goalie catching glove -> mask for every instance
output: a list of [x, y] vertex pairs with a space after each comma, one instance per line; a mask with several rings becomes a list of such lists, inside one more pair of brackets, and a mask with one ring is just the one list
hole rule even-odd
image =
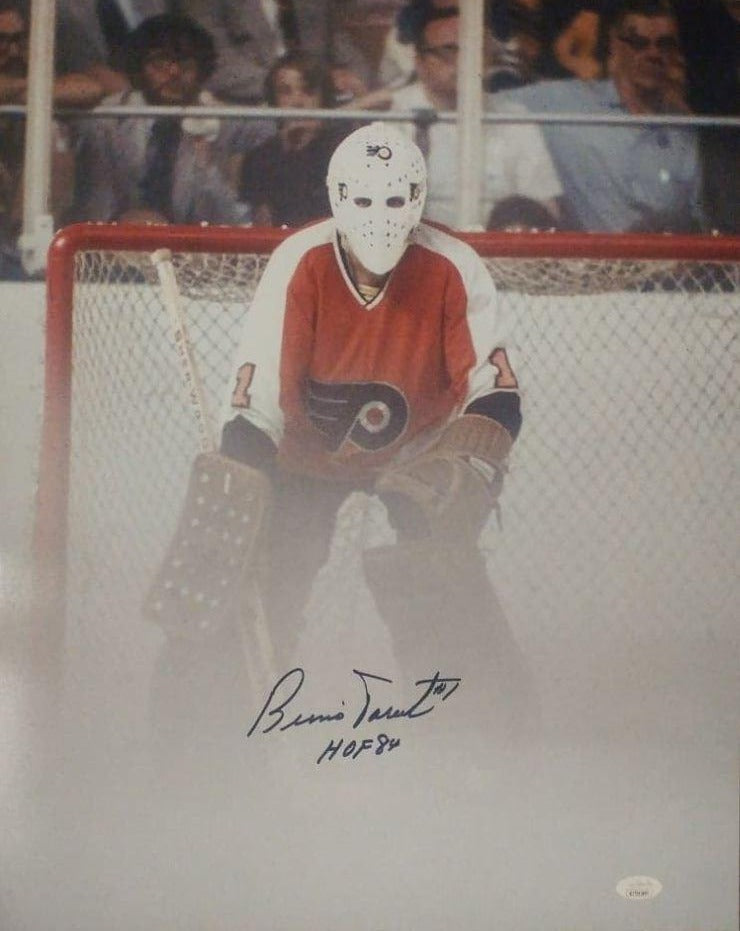
[[465, 414], [449, 424], [433, 447], [410, 461], [388, 469], [376, 482], [376, 491], [389, 509], [391, 521], [404, 539], [430, 537], [439, 539], [476, 541], [494, 506], [502, 488], [507, 456], [513, 441], [510, 433], [498, 422], [480, 414]]

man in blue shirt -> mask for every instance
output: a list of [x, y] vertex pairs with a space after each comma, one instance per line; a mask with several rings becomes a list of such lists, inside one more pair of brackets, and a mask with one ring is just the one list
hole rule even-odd
[[[622, 232], [627, 231], [694, 232], [706, 226], [701, 202], [702, 176], [697, 133], [692, 128], [624, 125], [616, 126], [555, 123], [541, 127], [564, 189], [562, 226], [591, 231]], [[664, 0], [625, 0], [607, 21], [607, 79], [595, 81], [567, 80], [534, 84], [506, 93], [507, 98], [523, 103], [531, 112], [607, 115], [688, 114], [685, 96], [684, 64], [675, 15]]]

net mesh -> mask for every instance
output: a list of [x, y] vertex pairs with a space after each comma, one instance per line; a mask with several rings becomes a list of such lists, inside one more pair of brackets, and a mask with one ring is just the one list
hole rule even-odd
[[[692, 628], [729, 624], [738, 599], [737, 530], [738, 369], [737, 365], [738, 265], [675, 260], [486, 259], [498, 287], [523, 390], [525, 425], [513, 452], [499, 521], [492, 517], [481, 538], [492, 576], [516, 636], [535, 664], [547, 665], [550, 646], [599, 626], [604, 644], [650, 629], [660, 638]], [[161, 635], [140, 619], [141, 601], [174, 528], [199, 438], [195, 418], [184, 397], [181, 371], [150, 257], [132, 250], [77, 253], [75, 264], [67, 654], [81, 667], [98, 669], [113, 703], [117, 685], [141, 697], [129, 704], [132, 722], [144, 715], [145, 684]], [[220, 423], [241, 325], [268, 256], [174, 253], [173, 260], [212, 422]], [[379, 501], [356, 493], [341, 510], [330, 559], [316, 583], [307, 612], [308, 624], [334, 635], [352, 624], [366, 631], [380, 627], [358, 566], [362, 547], [392, 539]], [[90, 688], [72, 673], [72, 689]]]

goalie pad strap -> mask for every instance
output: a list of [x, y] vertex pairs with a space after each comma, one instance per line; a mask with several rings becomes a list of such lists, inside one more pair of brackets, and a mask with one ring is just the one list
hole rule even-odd
[[502, 425], [488, 417], [477, 414], [464, 414], [448, 425], [435, 446], [437, 452], [446, 451], [454, 455], [477, 457], [491, 464], [499, 464], [507, 457], [513, 444], [512, 436]]

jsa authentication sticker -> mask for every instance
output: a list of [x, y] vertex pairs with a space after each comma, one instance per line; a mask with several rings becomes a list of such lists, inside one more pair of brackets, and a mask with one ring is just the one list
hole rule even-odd
[[662, 885], [657, 879], [647, 876], [633, 876], [622, 879], [617, 885], [616, 888], [617, 893], [624, 898], [633, 901], [648, 900], [656, 898], [662, 892]]

